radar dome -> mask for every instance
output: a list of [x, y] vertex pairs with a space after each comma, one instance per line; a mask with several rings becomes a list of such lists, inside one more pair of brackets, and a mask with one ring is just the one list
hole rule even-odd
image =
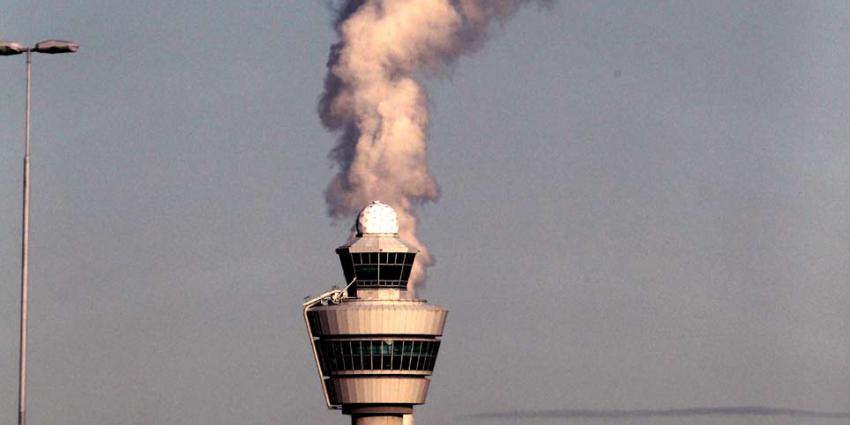
[[399, 230], [398, 216], [392, 207], [379, 201], [373, 201], [359, 213], [356, 224], [356, 228], [358, 235], [369, 234], [397, 234]]

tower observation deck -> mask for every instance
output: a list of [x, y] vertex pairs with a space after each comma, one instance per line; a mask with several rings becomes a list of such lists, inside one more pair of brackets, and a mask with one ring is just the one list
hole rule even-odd
[[327, 407], [352, 416], [352, 425], [402, 425], [402, 416], [412, 414], [414, 405], [424, 404], [429, 386], [448, 312], [444, 309], [414, 298], [408, 293], [407, 284], [418, 250], [398, 239], [398, 222], [396, 214], [390, 206], [374, 201], [358, 214], [355, 238], [337, 249], [347, 285], [344, 289], [333, 289], [304, 303], [304, 316]]

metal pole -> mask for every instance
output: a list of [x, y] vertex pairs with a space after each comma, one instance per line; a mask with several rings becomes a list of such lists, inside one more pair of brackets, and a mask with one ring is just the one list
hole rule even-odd
[[18, 425], [25, 425], [26, 421], [26, 371], [27, 337], [28, 297], [29, 237], [30, 197], [30, 124], [31, 100], [31, 49], [26, 50], [26, 102], [25, 125], [25, 146], [23, 168], [23, 212], [21, 290], [20, 327], [19, 384]]
[[341, 409], [342, 406], [331, 404], [326, 382], [322, 371], [319, 357], [316, 346], [316, 338], [309, 321], [308, 314], [309, 309], [321, 303], [325, 300], [335, 304], [339, 304], [341, 300], [347, 296], [347, 290], [357, 281], [356, 276], [344, 289], [333, 289], [309, 300], [303, 302], [303, 316], [305, 323], [312, 350], [316, 364], [324, 396], [328, 409]]

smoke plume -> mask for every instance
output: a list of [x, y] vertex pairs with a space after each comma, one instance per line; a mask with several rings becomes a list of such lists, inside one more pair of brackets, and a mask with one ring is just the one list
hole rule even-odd
[[319, 115], [324, 126], [341, 134], [329, 156], [338, 166], [338, 172], [327, 187], [325, 194], [329, 215], [335, 218], [350, 217], [374, 199], [393, 205], [399, 215], [401, 238], [420, 249], [411, 277], [411, 286], [424, 281], [427, 267], [433, 265], [434, 258], [416, 235], [418, 206], [439, 199], [439, 188], [427, 165], [426, 147], [429, 118], [427, 95], [418, 80], [426, 75], [438, 75], [459, 57], [480, 47], [484, 41], [491, 21], [508, 18], [525, 0], [346, 0], [336, 5], [335, 29], [339, 39], [331, 48], [324, 90], [319, 102]]

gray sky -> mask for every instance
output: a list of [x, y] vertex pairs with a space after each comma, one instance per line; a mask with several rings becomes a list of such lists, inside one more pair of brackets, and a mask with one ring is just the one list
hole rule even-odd
[[[711, 416], [687, 409], [750, 406], [820, 412], [846, 412], [850, 395], [850, 284], [850, 49], [850, 5], [843, 2], [561, 2], [549, 11], [529, 7], [495, 32], [485, 50], [461, 60], [448, 77], [429, 80], [434, 116], [429, 161], [442, 188], [442, 201], [424, 209], [421, 236], [439, 260], [422, 295], [452, 311], [427, 405], [417, 409], [417, 423], [559, 423], [792, 424], [802, 419], [773, 410], [712, 410]], [[336, 137], [322, 130], [314, 110], [333, 33], [325, 2], [118, 2], [92, 1], [7, 2], [0, 15], [0, 38], [32, 42], [51, 37], [73, 39], [83, 46], [77, 55], [34, 57], [33, 200], [29, 422], [37, 425], [346, 423], [347, 419], [325, 410], [300, 315], [300, 300], [343, 280], [332, 249], [345, 240], [348, 222], [333, 226], [325, 216], [322, 192], [334, 171], [325, 155]], [[0, 58], [0, 313], [0, 424], [14, 424], [16, 406], [20, 180], [24, 103], [23, 57]], [[824, 423], [847, 421], [846, 416], [804, 419]], [[639, 414], [674, 410], [679, 416]]]

